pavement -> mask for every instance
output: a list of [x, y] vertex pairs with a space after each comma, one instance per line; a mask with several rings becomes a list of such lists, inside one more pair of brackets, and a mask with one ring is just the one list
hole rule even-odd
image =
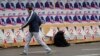
[[[96, 42], [92, 43], [88, 43], [76, 44], [71, 44], [71, 46], [65, 47], [57, 47], [53, 45], [49, 45], [49, 46], [52, 50], [52, 54], [46, 54], [45, 50], [41, 47], [43, 46], [30, 46], [29, 53], [27, 56], [96, 56], [100, 56], [100, 42]], [[18, 48], [16, 47], [12, 47], [14, 48], [10, 48], [4, 49], [5, 48], [0, 48], [0, 56], [25, 56], [27, 55], [21, 55], [19, 54], [23, 51], [23, 47]]]

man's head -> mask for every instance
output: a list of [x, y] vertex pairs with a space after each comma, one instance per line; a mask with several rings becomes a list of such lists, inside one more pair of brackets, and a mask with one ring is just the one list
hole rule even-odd
[[30, 5], [28, 6], [27, 7], [28, 13], [31, 14], [31, 12], [33, 9], [31, 5]]

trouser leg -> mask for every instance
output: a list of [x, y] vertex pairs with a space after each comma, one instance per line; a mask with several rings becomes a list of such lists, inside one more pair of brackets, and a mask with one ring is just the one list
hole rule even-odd
[[38, 43], [42, 45], [44, 49], [49, 50], [51, 50], [48, 46], [42, 39], [42, 37], [41, 39], [38, 32], [33, 32], [33, 34]]
[[24, 52], [26, 52], [27, 53], [29, 48], [29, 44], [33, 35], [32, 33], [29, 33], [27, 37], [26, 38], [26, 43], [24, 47]]

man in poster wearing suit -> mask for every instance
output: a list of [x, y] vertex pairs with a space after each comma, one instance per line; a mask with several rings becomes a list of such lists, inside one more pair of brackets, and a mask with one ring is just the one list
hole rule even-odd
[[15, 20], [12, 16], [10, 12], [8, 15], [8, 18], [6, 20], [7, 24], [9, 24], [16, 25], [16, 21]]
[[21, 14], [20, 12], [18, 15], [18, 18], [16, 19], [17, 23], [21, 24], [25, 23], [25, 19], [24, 18]]
[[96, 0], [93, 0], [91, 3], [91, 7], [94, 8], [99, 8], [99, 6]]
[[6, 26], [6, 22], [5, 22], [4, 18], [0, 17], [0, 23], [2, 26]]
[[99, 21], [99, 18], [98, 18], [96, 13], [93, 13], [91, 16], [91, 20], [97, 22]]
[[64, 21], [67, 22], [73, 23], [74, 22], [72, 17], [71, 16], [70, 17], [71, 13], [66, 13], [66, 16], [64, 17]]
[[64, 6], [61, 0], [57, 0], [56, 4], [55, 2], [55, 7], [57, 8], [64, 9]]
[[76, 2], [74, 4], [74, 8], [82, 9], [82, 6], [80, 2], [78, 1], [80, 0], [76, 0]]
[[49, 8], [53, 9], [54, 7], [53, 2], [52, 4], [51, 0], [47, 0], [45, 3], [45, 7], [48, 8]]
[[90, 9], [91, 7], [89, 2], [87, 1], [89, 0], [84, 0], [84, 2], [82, 4], [84, 8], [86, 8]]
[[7, 4], [6, 2], [6, 7], [7, 9], [11, 9], [14, 10], [15, 8], [14, 2], [13, 4], [11, 1], [12, 0], [8, 0]]
[[88, 13], [84, 13], [83, 17], [82, 15], [82, 20], [88, 22], [90, 22], [90, 16], [89, 18]]
[[82, 23], [82, 20], [80, 16], [78, 15], [80, 14], [76, 12], [74, 18], [73, 16], [73, 20], [80, 23], [81, 21]]
[[49, 11], [48, 14], [46, 18], [46, 22], [53, 23], [54, 23], [54, 20], [53, 15], [52, 17]]
[[35, 3], [35, 8], [44, 9], [44, 5], [41, 0], [37, 0], [36, 5]]
[[23, 0], [18, 0], [17, 4], [16, 2], [16, 7], [17, 9], [21, 9], [24, 10], [25, 8], [25, 6], [23, 2], [21, 1]]
[[67, 3], [65, 3], [65, 8], [68, 9], [73, 9], [73, 6], [71, 2], [69, 1], [71, 0], [67, 0]]

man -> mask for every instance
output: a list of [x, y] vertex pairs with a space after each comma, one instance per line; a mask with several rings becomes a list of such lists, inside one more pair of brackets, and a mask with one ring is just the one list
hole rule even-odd
[[46, 22], [53, 23], [54, 23], [53, 15], [52, 17], [49, 11], [48, 14], [46, 18]]
[[90, 7], [91, 7], [89, 2], [87, 1], [89, 0], [84, 0], [84, 2], [82, 4], [84, 8], [86, 8], [90, 9]]
[[66, 2], [65, 7], [67, 9], [73, 9], [73, 6], [71, 2], [69, 1], [71, 0], [67, 0], [67, 4]]
[[46, 21], [42, 14], [43, 13], [38, 13], [40, 19], [42, 23], [46, 23]]
[[60, 13], [58, 11], [57, 14], [55, 17], [55, 22], [62, 23], [63, 23], [63, 19]]
[[91, 16], [91, 20], [97, 22], [99, 21], [99, 18], [98, 18], [96, 13], [93, 13]]
[[6, 26], [6, 22], [5, 22], [4, 18], [0, 17], [0, 23], [2, 26]]
[[29, 25], [29, 33], [27, 38], [26, 39], [26, 43], [24, 47], [24, 50], [22, 54], [28, 55], [29, 44], [31, 40], [33, 35], [34, 35], [34, 36], [38, 43], [42, 45], [43, 47], [47, 52], [49, 55], [51, 52], [51, 50], [41, 38], [40, 39], [39, 32], [39, 28], [41, 24], [41, 21], [38, 15], [32, 10], [32, 6], [28, 6], [29, 17], [27, 18], [29, 18], [27, 22], [26, 23], [22, 25], [20, 29], [22, 29]]
[[81, 23], [82, 19], [81, 18], [77, 12], [76, 10], [75, 16], [73, 18], [74, 21], [77, 22]]
[[69, 15], [72, 13], [66, 13], [66, 16], [64, 17], [64, 21], [67, 22], [73, 23], [74, 22], [72, 17]]
[[23, 18], [20, 12], [18, 15], [18, 18], [16, 19], [17, 23], [21, 24], [25, 23], [25, 21], [24, 16]]
[[21, 9], [24, 10], [25, 8], [25, 6], [23, 2], [21, 1], [23, 0], [18, 0], [17, 4], [16, 2], [16, 7], [17, 9]]
[[82, 9], [82, 6], [80, 2], [78, 1], [80, 0], [76, 0], [76, 2], [74, 4], [74, 8]]
[[84, 15], [82, 16], [82, 20], [88, 22], [90, 22], [90, 17], [87, 15], [89, 14], [84, 12]]
[[49, 8], [53, 9], [54, 7], [51, 1], [49, 0], [47, 0], [45, 3], [45, 7], [48, 8]]
[[45, 9], [44, 8], [44, 6], [42, 2], [40, 1], [42, 0], [37, 0], [36, 5], [35, 3], [35, 8]]
[[16, 22], [12, 16], [10, 12], [8, 15], [8, 18], [6, 20], [7, 24], [17, 25], [16, 24]]
[[99, 8], [99, 6], [96, 0], [93, 0], [91, 3], [91, 7], [95, 8]]
[[64, 6], [62, 2], [60, 1], [62, 0], [57, 0], [56, 4], [55, 2], [55, 7], [57, 8], [64, 9]]

